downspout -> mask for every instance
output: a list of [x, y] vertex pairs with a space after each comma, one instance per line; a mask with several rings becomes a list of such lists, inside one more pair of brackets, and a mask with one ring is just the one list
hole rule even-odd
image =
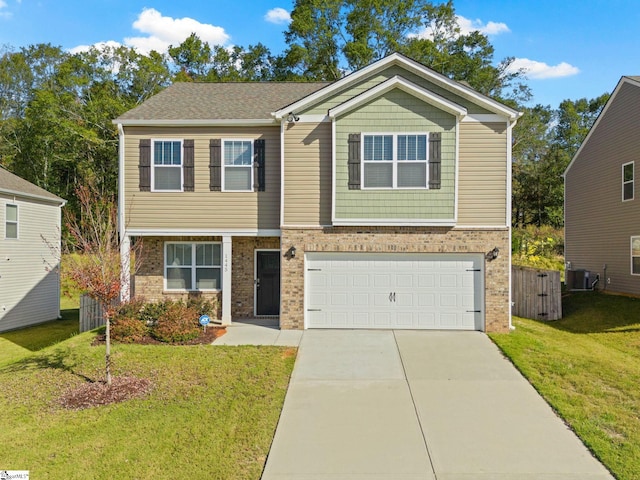
[[508, 272], [509, 292], [508, 299], [509, 311], [508, 315], [509, 321], [509, 331], [515, 330], [515, 327], [512, 322], [512, 307], [513, 303], [512, 288], [512, 247], [512, 226], [511, 222], [512, 208], [512, 166], [513, 162], [512, 153], [512, 134], [513, 128], [516, 124], [520, 116], [522, 116], [522, 112], [518, 112], [512, 120], [508, 123], [507, 130], [507, 185], [506, 220], [506, 225], [508, 229]]
[[130, 243], [129, 238], [126, 234], [125, 221], [125, 200], [124, 196], [125, 188], [124, 184], [125, 150], [125, 136], [122, 124], [117, 124], [119, 142], [118, 181], [118, 225], [120, 244], [121, 277], [120, 282], [120, 302], [126, 302], [130, 300], [130, 288], [131, 284], [130, 271]]

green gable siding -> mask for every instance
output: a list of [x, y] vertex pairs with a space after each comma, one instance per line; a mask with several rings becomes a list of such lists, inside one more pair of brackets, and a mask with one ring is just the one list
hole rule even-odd
[[321, 99], [314, 105], [300, 112], [295, 112], [301, 114], [322, 114], [326, 115], [329, 109], [341, 104], [357, 95], [366, 91], [395, 76], [400, 76], [430, 91], [466, 108], [469, 114], [486, 114], [491, 112], [479, 106], [472, 102], [450, 92], [428, 81], [421, 77], [398, 66], [391, 66], [373, 77], [364, 78], [358, 83], [345, 90], [338, 92], [331, 96]]
[[[335, 177], [336, 187], [335, 214], [336, 220], [363, 219], [413, 219], [417, 221], [425, 219], [453, 219], [455, 212], [455, 195], [454, 191], [455, 169], [455, 138], [456, 120], [454, 116], [426, 103], [419, 99], [399, 89], [395, 89], [336, 119], [336, 172]], [[364, 132], [374, 133], [387, 132], [442, 132], [442, 189], [432, 190], [423, 189], [409, 190], [348, 190], [348, 134]]]

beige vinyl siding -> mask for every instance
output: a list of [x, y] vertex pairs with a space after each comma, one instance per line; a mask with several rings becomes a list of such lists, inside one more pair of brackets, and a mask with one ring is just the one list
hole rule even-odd
[[[57, 258], [59, 252], [54, 252], [47, 244], [60, 248], [60, 206], [44, 202], [0, 194], [0, 332], [56, 319], [59, 314], [59, 280], [57, 269], [59, 262]], [[5, 207], [7, 203], [18, 205], [18, 239], [5, 239]]]
[[297, 226], [314, 226], [329, 225], [331, 221], [331, 167], [332, 160], [331, 123], [290, 123], [285, 126], [284, 141], [285, 158], [284, 163], [284, 225]]
[[[602, 275], [600, 287], [609, 291], [640, 295], [640, 276], [631, 275], [630, 236], [640, 236], [640, 133], [640, 87], [624, 84], [612, 100], [608, 108], [582, 148], [565, 177], [565, 259], [573, 269], [585, 269]], [[634, 162], [635, 185], [634, 200], [622, 202], [622, 164]], [[605, 263], [607, 267], [606, 275], [610, 282], [604, 276]]]
[[506, 123], [490, 123], [464, 122], [460, 124], [459, 147], [458, 226], [497, 226], [504, 227], [510, 224], [507, 218], [507, 127]]
[[483, 114], [492, 113], [476, 104], [430, 82], [422, 77], [410, 72], [399, 66], [390, 66], [390, 67], [371, 77], [361, 79], [360, 82], [342, 91], [335, 93], [329, 97], [320, 99], [317, 103], [301, 112], [295, 113], [312, 114], [327, 114], [329, 109], [341, 104], [357, 95], [362, 93], [395, 76], [399, 76], [408, 80], [467, 109], [469, 114]]
[[[456, 120], [454, 116], [435, 107], [399, 89], [395, 89], [336, 119], [336, 205], [335, 212], [336, 220], [364, 219], [379, 220], [398, 220], [413, 219], [417, 221], [438, 219], [449, 220], [454, 218], [455, 136]], [[442, 169], [440, 189], [370, 189], [348, 190], [348, 134], [353, 133], [413, 133], [441, 132], [442, 141]]]
[[[280, 126], [257, 127], [218, 128], [212, 127], [125, 127], [125, 203], [124, 207], [126, 227], [132, 229], [208, 229], [279, 229], [280, 222]], [[264, 192], [210, 192], [209, 152], [210, 138], [226, 139], [235, 138], [265, 140], [266, 188]], [[195, 187], [193, 192], [139, 192], [139, 139], [194, 139], [194, 165]]]

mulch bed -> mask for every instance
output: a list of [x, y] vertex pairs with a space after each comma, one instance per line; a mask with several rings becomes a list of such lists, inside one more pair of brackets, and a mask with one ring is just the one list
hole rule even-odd
[[66, 409], [77, 410], [117, 403], [130, 399], [143, 397], [151, 391], [152, 387], [151, 381], [143, 378], [129, 377], [113, 377], [111, 386], [108, 386], [105, 381], [91, 382], [84, 383], [79, 387], [65, 393], [60, 400], [61, 405]]
[[[210, 344], [217, 338], [225, 334], [226, 332], [226, 327], [222, 326], [208, 326], [205, 333], [201, 328], [200, 332], [200, 336], [190, 340], [183, 342], [170, 343], [162, 342], [150, 336], [146, 336], [139, 340], [131, 343], [147, 345], [195, 345]], [[92, 346], [104, 345], [105, 341], [105, 334], [98, 334], [92, 342]]]
[[[107, 405], [145, 396], [152, 390], [153, 386], [150, 380], [144, 378], [130, 377], [113, 377], [111, 386], [107, 385], [105, 381], [87, 382], [78, 387], [68, 391], [60, 398], [60, 403], [64, 408], [72, 410], [80, 410], [93, 407]], [[226, 333], [226, 326], [208, 326], [206, 332], [202, 329], [199, 337], [185, 342], [168, 344], [148, 336], [144, 337], [138, 341], [132, 343], [147, 345], [193, 345], [210, 344], [217, 338]], [[105, 345], [105, 333], [96, 336], [91, 346]]]

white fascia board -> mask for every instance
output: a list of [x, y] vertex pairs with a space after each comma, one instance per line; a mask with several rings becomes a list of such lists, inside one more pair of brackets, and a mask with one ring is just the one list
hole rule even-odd
[[52, 204], [52, 205], [62, 207], [66, 205], [67, 201], [63, 199], [55, 199], [35, 194], [32, 194], [10, 189], [0, 188], [0, 194], [4, 194], [10, 196], [41, 201]]
[[179, 229], [145, 229], [127, 228], [127, 235], [136, 237], [151, 236], [227, 236], [272, 237], [277, 237], [281, 236], [281, 229]]
[[504, 115], [494, 114], [469, 114], [463, 118], [460, 122], [467, 123], [505, 123], [513, 120]]
[[196, 119], [168, 120], [164, 119], [153, 120], [132, 119], [128, 120], [114, 120], [113, 123], [125, 126], [206, 126], [260, 126], [269, 125], [271, 126], [279, 124], [273, 119]]
[[298, 111], [339, 90], [343, 89], [365, 77], [373, 74], [386, 68], [391, 65], [397, 65], [422, 77], [445, 89], [470, 101], [492, 112], [504, 115], [513, 120], [518, 118], [523, 114], [479, 93], [472, 89], [452, 80], [447, 77], [432, 70], [417, 62], [397, 53], [394, 53], [372, 64], [345, 77], [282, 109], [272, 113], [274, 117], [281, 118], [289, 113]]
[[333, 221], [333, 226], [357, 226], [361, 227], [376, 226], [397, 226], [420, 227], [426, 227], [430, 226], [437, 227], [453, 227], [457, 224], [454, 219], [428, 219], [424, 220], [412, 219], [356, 219], [341, 220], [337, 219]]
[[588, 142], [592, 134], [598, 126], [602, 118], [604, 117], [612, 103], [624, 84], [629, 84], [640, 88], [640, 83], [628, 77], [622, 77], [619, 81], [617, 85], [603, 109], [594, 123], [569, 164], [563, 173], [563, 178], [566, 178], [566, 176], [576, 160], [579, 156], [583, 148]]
[[464, 117], [467, 113], [467, 109], [414, 83], [399, 76], [395, 76], [364, 92], [337, 106], [329, 110], [329, 117], [334, 118], [357, 107], [373, 98], [377, 97], [394, 89], [398, 88], [415, 97], [440, 109], [458, 117]]

